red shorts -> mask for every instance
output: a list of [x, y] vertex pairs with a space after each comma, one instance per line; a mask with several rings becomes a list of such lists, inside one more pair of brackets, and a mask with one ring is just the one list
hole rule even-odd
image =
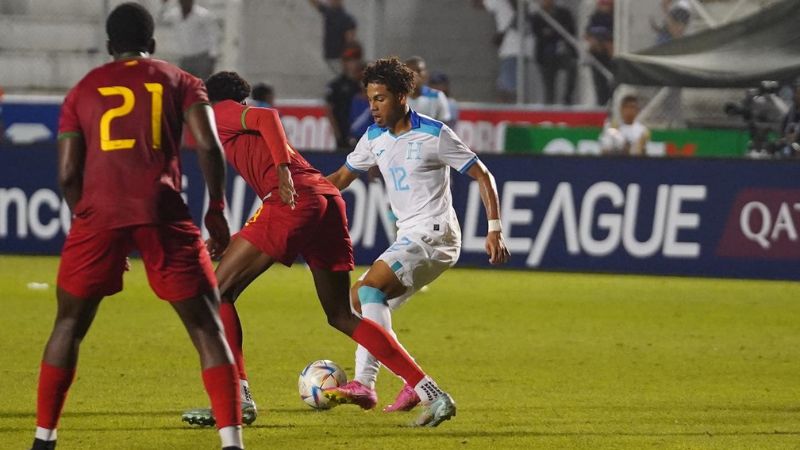
[[79, 221], [74, 221], [62, 251], [57, 284], [63, 290], [79, 298], [91, 298], [112, 295], [122, 290], [123, 278], [127, 255], [135, 248], [139, 251], [145, 266], [150, 286], [160, 298], [172, 302], [184, 300], [204, 294], [214, 289], [217, 283], [209, 254], [201, 237], [200, 230], [190, 221], [148, 225], [142, 225], [106, 230], [90, 230]]
[[278, 200], [265, 203], [261, 207], [237, 235], [245, 239], [264, 253], [285, 265], [290, 266], [300, 254], [311, 268], [335, 271], [351, 271], [354, 267], [353, 252], [348, 230], [345, 203], [341, 196], [309, 195], [299, 196], [294, 210]]

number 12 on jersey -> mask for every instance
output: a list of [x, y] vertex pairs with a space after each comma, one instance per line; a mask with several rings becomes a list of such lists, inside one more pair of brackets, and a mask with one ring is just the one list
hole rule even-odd
[[[136, 139], [111, 139], [111, 120], [130, 114], [134, 107], [136, 99], [134, 93], [130, 88], [123, 86], [98, 87], [98, 92], [103, 96], [122, 96], [123, 100], [122, 105], [108, 110], [101, 116], [100, 125], [101, 150], [108, 151], [130, 149], [134, 147]], [[144, 83], [145, 88], [151, 95], [151, 112], [152, 146], [153, 150], [161, 149], [161, 120], [163, 108], [163, 85], [159, 83]]]
[[394, 185], [396, 191], [405, 191], [410, 189], [409, 185], [404, 181], [407, 175], [406, 170], [402, 167], [390, 167], [389, 169], [393, 179]]

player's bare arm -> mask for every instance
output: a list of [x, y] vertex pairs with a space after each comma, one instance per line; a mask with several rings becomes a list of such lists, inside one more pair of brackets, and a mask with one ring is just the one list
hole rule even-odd
[[58, 142], [58, 152], [59, 156], [58, 165], [58, 181], [65, 199], [71, 211], [74, 211], [76, 205], [80, 199], [82, 194], [83, 180], [83, 169], [85, 158], [86, 149], [84, 139], [80, 134], [73, 136], [68, 136], [60, 138]]
[[279, 194], [283, 203], [294, 209], [296, 205], [296, 199], [298, 195], [295, 190], [291, 173], [289, 168], [290, 156], [294, 151], [289, 144], [279, 116], [276, 110], [268, 108], [249, 108], [246, 113], [244, 120], [248, 129], [258, 130], [259, 134], [266, 142], [275, 163], [279, 181]]
[[[502, 264], [508, 261], [510, 254], [505, 244], [499, 224], [500, 217], [499, 212], [499, 198], [494, 177], [482, 162], [478, 161], [466, 172], [479, 183], [480, 195], [490, 224], [485, 246], [491, 264]], [[496, 224], [493, 228], [492, 224]]]
[[216, 258], [222, 254], [227, 247], [230, 240], [230, 234], [227, 222], [223, 214], [224, 202], [225, 165], [222, 150], [222, 146], [219, 140], [213, 116], [213, 111], [209, 105], [199, 104], [192, 107], [186, 112], [185, 120], [196, 142], [199, 162], [208, 189], [210, 202], [204, 221], [210, 237], [207, 243], [208, 249], [212, 256]]
[[352, 171], [345, 165], [343, 165], [335, 172], [327, 176], [328, 181], [329, 181], [341, 191], [347, 188], [354, 180], [358, 178], [358, 174]]

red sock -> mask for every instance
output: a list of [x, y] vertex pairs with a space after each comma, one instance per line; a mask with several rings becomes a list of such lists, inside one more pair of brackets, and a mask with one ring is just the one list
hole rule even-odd
[[75, 376], [75, 368], [62, 368], [53, 366], [42, 361], [40, 369], [40, 374], [38, 388], [37, 411], [37, 426], [48, 429], [56, 429], [66, 398], [68, 390]]
[[425, 375], [422, 370], [399, 344], [396, 339], [386, 332], [386, 330], [371, 320], [362, 319], [351, 336], [355, 341], [364, 347], [391, 371], [402, 378], [411, 386], [416, 386]]
[[246, 374], [243, 356], [242, 345], [243, 338], [242, 333], [241, 323], [234, 304], [223, 301], [220, 306], [219, 312], [223, 327], [226, 340], [232, 352], [236, 366], [238, 370], [240, 379], [244, 380], [248, 379]]
[[242, 424], [241, 401], [239, 387], [239, 381], [236, 368], [234, 364], [226, 364], [202, 370], [202, 376], [205, 387], [210, 399], [213, 413], [216, 420], [217, 429], [229, 426], [238, 426]]

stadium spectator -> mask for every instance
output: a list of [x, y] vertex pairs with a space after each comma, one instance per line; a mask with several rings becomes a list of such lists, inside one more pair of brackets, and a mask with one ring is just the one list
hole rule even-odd
[[782, 121], [780, 130], [782, 134], [782, 151], [785, 156], [800, 155], [800, 82], [795, 82], [793, 99], [788, 111]]
[[[407, 99], [414, 86], [414, 71], [396, 58], [377, 60], [366, 68], [363, 82], [376, 123], [365, 134], [340, 168], [327, 178], [341, 191], [372, 167], [378, 167], [387, 183], [387, 193], [392, 211], [398, 216], [398, 233], [395, 241], [350, 289], [354, 306], [365, 318], [377, 322], [392, 336], [391, 310], [400, 307], [418, 290], [434, 280], [457, 262], [461, 247], [460, 228], [453, 208], [450, 187], [450, 167], [475, 179], [480, 186], [481, 196], [489, 223], [485, 246], [491, 264], [505, 263], [509, 255], [503, 239], [499, 217], [499, 200], [493, 176], [473, 152], [443, 123], [420, 115], [408, 107]], [[355, 379], [344, 386], [325, 391], [328, 398], [339, 403], [354, 403], [365, 409], [373, 409], [378, 402], [374, 386], [380, 364], [368, 350], [360, 346], [356, 351]], [[389, 412], [409, 410], [430, 394], [422, 392], [411, 383], [406, 383], [395, 401], [383, 411]], [[438, 391], [435, 421], [446, 420], [455, 413], [455, 406], [448, 395]]]
[[[393, 335], [371, 320], [363, 319], [352, 312], [349, 294], [349, 273], [354, 267], [352, 246], [348, 230], [345, 204], [338, 189], [305, 160], [288, 142], [280, 121], [274, 110], [248, 107], [241, 104], [250, 91], [246, 81], [234, 72], [219, 72], [205, 82], [214, 108], [217, 125], [229, 161], [263, 201], [262, 207], [233, 239], [216, 271], [223, 300], [220, 310], [226, 337], [229, 342], [242, 379], [246, 379], [242, 349], [242, 328], [234, 304], [238, 295], [253, 281], [276, 262], [290, 267], [298, 255], [302, 255], [309, 267], [314, 280], [318, 298], [330, 325], [376, 353], [384, 364], [410, 384], [425, 399], [426, 409], [417, 420], [417, 426], [435, 426], [455, 415], [455, 407], [450, 396], [443, 392], [420, 368]], [[216, 420], [207, 408], [185, 412], [183, 419], [191, 423], [210, 425]], [[241, 396], [252, 401], [248, 393], [243, 392]]]
[[429, 74], [425, 60], [421, 57], [417, 56], [412, 56], [404, 62], [414, 72], [414, 87], [407, 99], [409, 107], [418, 113], [426, 115], [436, 120], [444, 122], [451, 120], [449, 108], [446, 95], [441, 91], [432, 88], [427, 85], [429, 78]]
[[[359, 89], [351, 100], [349, 113], [348, 146], [348, 150], [354, 146], [358, 140], [374, 122], [373, 118], [371, 114], [367, 97], [364, 89]], [[362, 62], [361, 70], [362, 74], [364, 66]]]
[[548, 21], [545, 17], [546, 15], [557, 23], [570, 35], [574, 37], [576, 33], [575, 21], [571, 12], [567, 9], [556, 4], [556, 0], [539, 0], [540, 9], [529, 17], [532, 31], [536, 39], [535, 59], [541, 73], [545, 92], [545, 104], [552, 104], [556, 103], [556, 95], [557, 89], [556, 82], [559, 72], [564, 72], [566, 84], [563, 89], [562, 104], [572, 105], [577, 75], [577, 53], [571, 44]]
[[340, 72], [339, 63], [345, 50], [350, 46], [357, 44], [357, 23], [353, 16], [348, 13], [344, 7], [344, 0], [309, 0], [312, 6], [318, 10], [323, 17], [323, 57], [333, 72], [336, 73]]
[[[610, 72], [614, 72], [612, 59], [614, 47], [613, 37], [614, 31], [614, 5], [613, 0], [597, 0], [596, 8], [589, 18], [585, 35], [588, 45], [589, 53], [604, 67]], [[592, 65], [591, 69], [597, 105], [606, 105], [611, 98], [613, 89], [613, 81], [609, 79], [597, 68]]]
[[517, 0], [474, 0], [473, 5], [486, 10], [493, 15], [495, 23], [495, 33], [491, 41], [497, 48], [499, 64], [499, 71], [496, 83], [497, 99], [502, 102], [514, 102], [517, 95], [517, 66], [521, 48], [520, 40], [524, 39], [523, 57], [527, 59], [531, 55], [532, 43], [530, 35], [524, 31], [520, 32], [517, 28]]
[[223, 450], [243, 449], [238, 374], [219, 324], [217, 283], [207, 248], [181, 196], [181, 166], [178, 146], [184, 121], [195, 137], [199, 162], [207, 185], [210, 202], [204, 221], [209, 233], [208, 251], [223, 252], [230, 238], [224, 211], [225, 166], [218, 137], [213, 132], [213, 116], [203, 82], [172, 65], [149, 57], [155, 48], [153, 19], [148, 11], [136, 3], [124, 3], [112, 11], [106, 20], [107, 45], [113, 61], [91, 71], [68, 92], [60, 111], [58, 147], [58, 180], [73, 217], [62, 251], [57, 280], [57, 316], [40, 365], [34, 450], [51, 449], [56, 447], [57, 427], [70, 385], [75, 377], [79, 349], [103, 298], [121, 291], [128, 253], [135, 249], [140, 252], [152, 290], [178, 313], [200, 356], [202, 377], [216, 416]]
[[444, 122], [454, 130], [459, 117], [459, 108], [458, 103], [451, 95], [449, 80], [449, 78], [444, 72], [434, 72], [430, 75], [429, 86], [433, 89], [441, 90], [447, 98], [450, 115], [450, 121]]
[[169, 6], [171, 0], [164, 0], [160, 16], [160, 22], [174, 29], [180, 53], [178, 65], [184, 70], [202, 79], [206, 78], [213, 72], [217, 54], [217, 46], [219, 38], [219, 28], [215, 18], [209, 10], [196, 4], [193, 0], [179, 0], [177, 5]]
[[325, 96], [326, 108], [326, 113], [336, 140], [337, 149], [349, 151], [355, 143], [350, 141], [351, 115], [351, 108], [355, 97], [362, 92], [361, 80], [364, 64], [362, 58], [362, 52], [360, 47], [356, 45], [351, 45], [342, 53], [342, 70], [340, 75], [328, 83]]
[[662, 44], [678, 38], [684, 36], [690, 21], [691, 15], [691, 6], [688, 0], [662, 0], [661, 5], [664, 16], [662, 22], [658, 23], [651, 18], [651, 26], [657, 34], [656, 39], [656, 44]]
[[254, 85], [250, 94], [250, 100], [248, 104], [258, 107], [270, 108], [274, 107], [275, 100], [274, 87], [265, 83], [258, 83]]
[[626, 95], [620, 101], [620, 123], [613, 119], [607, 121], [599, 139], [603, 154], [620, 154], [636, 156], [644, 156], [646, 152], [646, 147], [650, 139], [650, 130], [637, 119], [640, 111], [638, 98], [633, 95]]
[[[656, 33], [656, 44], [660, 45], [681, 37], [685, 35], [691, 18], [691, 6], [689, 0], [661, 0], [661, 6], [664, 16], [660, 24], [651, 18], [650, 22], [651, 26]], [[682, 87], [671, 86], [665, 87], [658, 110], [663, 114], [663, 126], [674, 127], [681, 127], [685, 126], [683, 107]]]

